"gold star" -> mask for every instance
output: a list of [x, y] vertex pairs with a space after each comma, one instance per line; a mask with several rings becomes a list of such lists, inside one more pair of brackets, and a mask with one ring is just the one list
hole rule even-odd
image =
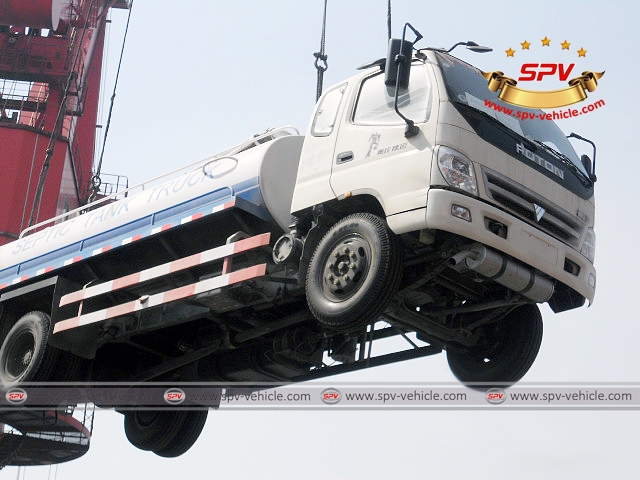
[[581, 49], [577, 51], [579, 52], [578, 53], [579, 57], [584, 57], [586, 56], [586, 52], [588, 51], [584, 50], [584, 48], [580, 47], [582, 48]]
[[530, 43], [525, 40], [525, 41], [521, 43], [522, 49], [523, 50], [529, 50]]
[[561, 42], [562, 50], [566, 49], [569, 50], [570, 43], [565, 40], [562, 44]]
[[541, 40], [542, 42], [542, 46], [550, 46], [550, 41], [552, 41], [545, 36], [545, 38]]
[[505, 51], [507, 53], [507, 57], [513, 57], [515, 52], [515, 50], [514, 50], [510, 47], [509, 49]]

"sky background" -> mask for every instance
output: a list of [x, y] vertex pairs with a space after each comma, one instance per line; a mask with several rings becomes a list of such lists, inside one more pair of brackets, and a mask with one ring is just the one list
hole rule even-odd
[[[194, 478], [318, 479], [333, 478], [563, 479], [630, 478], [638, 468], [640, 412], [636, 411], [269, 411], [212, 411], [202, 436], [191, 450], [178, 459], [164, 459], [132, 447], [124, 437], [122, 415], [109, 411], [97, 411], [91, 449], [82, 459], [55, 467], [35, 467], [18, 474], [16, 467], [0, 471], [0, 477], [33, 479]], [[636, 40], [640, 5], [634, 1], [544, 1], [530, 2], [393, 0], [393, 34], [399, 37], [404, 22], [409, 22], [425, 36], [417, 47], [446, 46], [469, 39], [494, 48], [494, 53], [478, 55], [459, 48], [453, 53], [486, 71], [499, 70], [516, 77], [523, 61], [576, 62], [575, 71], [607, 71], [588, 101], [604, 100], [606, 105], [599, 110], [558, 124], [567, 133], [574, 131], [597, 142], [596, 216], [598, 287], [594, 305], [556, 315], [543, 306], [545, 335], [537, 360], [522, 382], [640, 382], [638, 294], [640, 263], [636, 245], [640, 230], [637, 208], [640, 174], [636, 152], [639, 98], [635, 80], [640, 77]], [[305, 133], [315, 101], [316, 77], [313, 52], [319, 51], [323, 0], [236, 0], [232, 2], [196, 0], [135, 0], [102, 172], [127, 175], [132, 185], [218, 152], [268, 128], [289, 124]], [[329, 0], [326, 40], [329, 67], [325, 75], [325, 88], [355, 73], [355, 67], [386, 55], [386, 0]], [[455, 381], [443, 354], [334, 378], [340, 382], [411, 382], [424, 384]], [[110, 97], [127, 12], [115, 11], [111, 25], [105, 98]], [[550, 51], [542, 50], [540, 40], [546, 36], [552, 41]], [[560, 52], [559, 42], [571, 42], [571, 52]], [[531, 52], [522, 52], [520, 42], [531, 41]], [[505, 56], [509, 46], [517, 51], [513, 59]], [[577, 48], [587, 49], [586, 57], [578, 59]]]

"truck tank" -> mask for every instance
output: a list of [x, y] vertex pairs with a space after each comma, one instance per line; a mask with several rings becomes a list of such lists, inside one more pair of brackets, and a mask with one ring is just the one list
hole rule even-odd
[[227, 198], [234, 196], [247, 202], [256, 215], [277, 225], [285, 232], [290, 222], [290, 208], [304, 136], [288, 135], [279, 137], [275, 134], [249, 141], [228, 153], [219, 154], [192, 165], [186, 172], [167, 180], [165, 176], [130, 189], [123, 198], [116, 200], [103, 199], [106, 205], [83, 212], [69, 212], [71, 218], [25, 236], [0, 248], [0, 285], [44, 263], [51, 264], [73, 252], [88, 251], [103, 240], [135, 234], [139, 230], [161, 223], [166, 219], [197, 208], [222, 202]]

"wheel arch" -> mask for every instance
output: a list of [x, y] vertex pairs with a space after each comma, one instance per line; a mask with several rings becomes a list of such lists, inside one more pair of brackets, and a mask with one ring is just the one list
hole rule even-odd
[[[73, 315], [73, 312], [77, 312], [77, 306], [58, 307], [62, 295], [78, 287], [75, 283], [57, 274], [48, 278], [43, 279], [0, 294], [0, 340], [4, 337], [11, 327], [24, 315], [32, 311], [40, 311], [50, 316], [52, 325], [66, 316]], [[71, 346], [57, 337], [50, 335], [47, 344], [62, 350], [71, 351]], [[91, 358], [85, 354], [81, 354], [87, 358]]]
[[55, 276], [0, 294], [0, 331], [6, 333], [5, 329], [17, 321], [23, 315], [31, 311], [41, 311], [51, 315], [53, 308], [53, 303], [56, 287], [59, 277]]
[[331, 206], [337, 210], [344, 213], [340, 216], [343, 217], [355, 213], [370, 213], [378, 216], [386, 220], [387, 215], [384, 208], [384, 204], [380, 196], [376, 191], [371, 190], [367, 190], [356, 193], [347, 194], [331, 202]]

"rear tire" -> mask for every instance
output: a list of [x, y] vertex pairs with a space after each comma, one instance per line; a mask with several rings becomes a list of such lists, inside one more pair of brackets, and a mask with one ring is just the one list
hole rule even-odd
[[462, 382], [474, 388], [506, 387], [520, 380], [527, 372], [534, 362], [541, 344], [543, 332], [543, 324], [541, 314], [536, 304], [528, 304], [515, 309], [498, 322], [482, 327], [484, 331], [479, 344], [467, 351], [453, 350], [447, 351], [447, 360], [453, 374]]
[[48, 350], [47, 344], [51, 328], [51, 321], [49, 315], [40, 311], [33, 311], [24, 315], [12, 326], [3, 340], [0, 349], [0, 383], [5, 384], [9, 383], [26, 382], [36, 380], [48, 380], [48, 378], [40, 378], [39, 372], [49, 372], [51, 366], [55, 366], [55, 361], [44, 361]]
[[173, 458], [182, 455], [192, 447], [199, 437], [205, 425], [208, 414], [208, 410], [196, 410], [194, 411], [187, 411], [185, 421], [175, 437], [165, 448], [153, 450], [158, 455], [167, 458]]
[[321, 325], [335, 331], [348, 332], [357, 330], [381, 314], [398, 288], [402, 271], [402, 258], [399, 240], [388, 228], [385, 221], [376, 215], [365, 213], [358, 213], [343, 218], [333, 225], [320, 241], [310, 260], [305, 287], [307, 301], [311, 311]]
[[141, 450], [149, 450], [153, 451], [165, 449], [175, 438], [179, 433], [186, 419], [186, 411], [164, 411], [143, 410], [139, 411], [129, 411], [124, 413], [125, 418], [124, 422], [125, 434], [130, 443]]

